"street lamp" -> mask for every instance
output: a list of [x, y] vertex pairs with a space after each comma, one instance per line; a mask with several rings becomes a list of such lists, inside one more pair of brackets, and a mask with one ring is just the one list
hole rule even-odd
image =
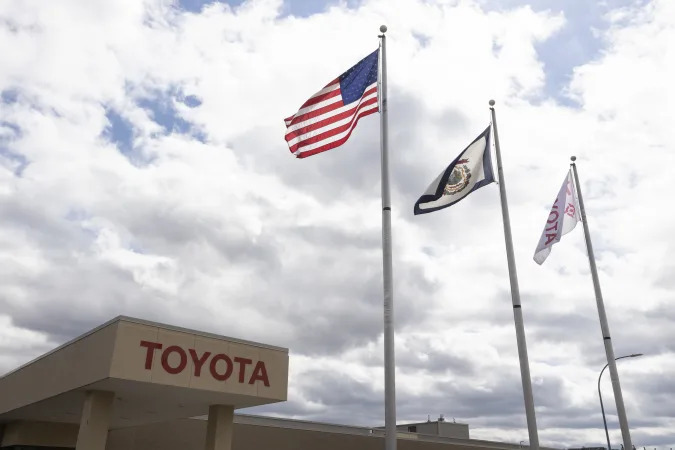
[[[601, 392], [600, 385], [601, 378], [604, 371], [608, 366], [608, 364], [606, 364], [601, 371], [598, 380], [598, 391], [600, 402], [603, 419], [604, 426], [606, 435], [608, 450], [611, 450], [611, 446], [609, 438], [606, 420], [604, 409]], [[644, 355], [641, 353], [626, 355], [615, 358], [615, 360], [626, 358], [632, 358], [642, 356]]]

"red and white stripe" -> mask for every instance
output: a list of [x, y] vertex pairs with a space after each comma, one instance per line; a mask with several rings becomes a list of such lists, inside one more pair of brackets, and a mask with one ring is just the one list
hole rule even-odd
[[368, 86], [359, 100], [345, 106], [342, 99], [339, 80], [337, 78], [307, 100], [294, 115], [284, 120], [288, 130], [285, 137], [291, 151], [297, 158], [302, 158], [335, 148], [346, 142], [360, 118], [378, 111], [377, 82]]

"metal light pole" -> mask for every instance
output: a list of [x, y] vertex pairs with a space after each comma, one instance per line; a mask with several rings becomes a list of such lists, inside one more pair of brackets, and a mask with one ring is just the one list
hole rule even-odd
[[[607, 446], [608, 450], [611, 450], [611, 446], [609, 438], [608, 431], [604, 409], [601, 392], [600, 385], [601, 378], [605, 369], [609, 366], [606, 364], [601, 371], [598, 380], [598, 391], [600, 402], [603, 420], [606, 436], [607, 442]], [[641, 352], [636, 354], [625, 355], [615, 358], [615, 360], [626, 358], [630, 358], [642, 356], [644, 355]]]

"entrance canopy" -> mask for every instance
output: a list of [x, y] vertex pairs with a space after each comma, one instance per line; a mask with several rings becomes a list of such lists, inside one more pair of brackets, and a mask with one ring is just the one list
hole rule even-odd
[[220, 404], [241, 408], [283, 401], [287, 399], [288, 367], [288, 349], [251, 342], [120, 316], [0, 378], [0, 423], [21, 421], [79, 423], [87, 391], [105, 391], [114, 393], [110, 429], [209, 414], [209, 405]]

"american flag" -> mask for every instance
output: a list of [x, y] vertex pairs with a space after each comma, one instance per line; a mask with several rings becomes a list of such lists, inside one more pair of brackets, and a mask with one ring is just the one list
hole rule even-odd
[[285, 119], [287, 130], [285, 137], [291, 152], [299, 159], [338, 147], [347, 141], [360, 118], [378, 111], [377, 85], [378, 71], [378, 50], [376, 50], [327, 85], [307, 100], [295, 114]]

